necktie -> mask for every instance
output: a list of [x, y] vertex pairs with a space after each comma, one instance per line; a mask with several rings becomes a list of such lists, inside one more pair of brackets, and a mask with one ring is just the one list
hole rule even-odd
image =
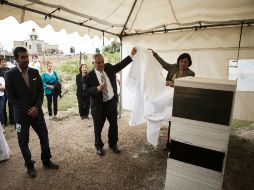
[[108, 92], [106, 78], [105, 74], [102, 72], [101, 75], [101, 79], [102, 85], [103, 83], [105, 87], [103, 91], [103, 100], [105, 103], [108, 99]]

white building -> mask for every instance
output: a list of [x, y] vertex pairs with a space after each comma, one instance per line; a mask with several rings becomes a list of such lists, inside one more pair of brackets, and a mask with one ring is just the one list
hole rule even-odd
[[29, 54], [34, 55], [42, 55], [43, 53], [50, 54], [56, 54], [59, 52], [58, 47], [58, 45], [51, 45], [47, 43], [46, 44], [43, 40], [39, 40], [38, 37], [37, 33], [36, 33], [34, 28], [33, 27], [31, 34], [29, 35], [30, 37], [30, 39], [22, 41], [14, 41], [14, 48], [21, 46], [26, 48], [28, 50]]

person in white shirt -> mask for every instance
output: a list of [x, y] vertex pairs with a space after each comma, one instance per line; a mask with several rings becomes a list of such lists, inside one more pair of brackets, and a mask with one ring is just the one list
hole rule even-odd
[[39, 71], [40, 71], [40, 62], [38, 60], [38, 56], [37, 55], [33, 55], [32, 58], [32, 62], [29, 63], [29, 67], [33, 68]]
[[4, 90], [5, 92], [5, 81], [3, 77], [0, 77], [0, 118], [1, 126], [4, 122], [3, 109], [5, 101]]

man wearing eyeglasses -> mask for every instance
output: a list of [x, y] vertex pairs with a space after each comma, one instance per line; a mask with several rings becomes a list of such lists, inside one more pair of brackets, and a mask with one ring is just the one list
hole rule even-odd
[[91, 100], [91, 113], [93, 118], [94, 126], [95, 142], [96, 152], [100, 157], [105, 155], [103, 148], [104, 144], [101, 138], [101, 134], [104, 124], [107, 118], [109, 124], [108, 139], [109, 147], [113, 153], [121, 153], [117, 146], [118, 136], [117, 111], [117, 106], [118, 98], [117, 93], [116, 74], [124, 68], [133, 61], [133, 58], [137, 51], [136, 48], [132, 48], [131, 54], [124, 59], [119, 63], [115, 65], [108, 64], [104, 64], [104, 58], [102, 54], [95, 54], [93, 57], [93, 61], [94, 69], [87, 74], [84, 80], [88, 89]]

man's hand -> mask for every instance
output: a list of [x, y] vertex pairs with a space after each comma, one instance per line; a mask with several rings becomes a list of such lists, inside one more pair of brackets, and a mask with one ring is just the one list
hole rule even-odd
[[104, 90], [105, 86], [106, 85], [102, 84], [98, 86], [97, 85], [97, 90], [102, 92]]
[[28, 112], [28, 115], [32, 117], [37, 117], [38, 115], [38, 108], [36, 107], [31, 107]]
[[174, 87], [174, 82], [170, 81], [166, 81], [166, 86]]
[[137, 52], [137, 50], [134, 46], [131, 51], [131, 54], [134, 56]]

